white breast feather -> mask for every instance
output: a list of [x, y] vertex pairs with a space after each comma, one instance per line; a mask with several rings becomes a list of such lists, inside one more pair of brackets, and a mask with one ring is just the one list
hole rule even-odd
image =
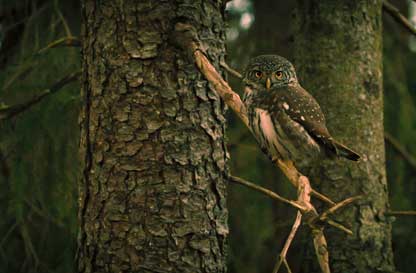
[[261, 128], [266, 139], [271, 143], [277, 139], [277, 138], [274, 126], [270, 116], [268, 112], [264, 110], [257, 108], [256, 107], [256, 112], [260, 117], [260, 128]]
[[[260, 120], [259, 126], [256, 126], [256, 135], [260, 140], [262, 134], [266, 142], [265, 144], [268, 151], [271, 156], [275, 156], [281, 154], [285, 151], [277, 135], [275, 125], [272, 120], [270, 115], [267, 111], [262, 109], [256, 108], [255, 112], [257, 116], [256, 120]], [[261, 129], [261, 132], [258, 132], [257, 129]]]

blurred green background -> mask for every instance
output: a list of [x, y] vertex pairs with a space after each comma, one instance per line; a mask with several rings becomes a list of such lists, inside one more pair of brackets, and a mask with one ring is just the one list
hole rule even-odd
[[[75, 272], [73, 263], [76, 250], [77, 222], [78, 127], [78, 113], [80, 105], [80, 85], [74, 81], [16, 117], [0, 122], [0, 272]], [[26, 101], [41, 92], [66, 75], [80, 69], [80, 48], [68, 47], [58, 47], [43, 51], [39, 51], [55, 40], [69, 36], [80, 36], [80, 1], [48, 0], [0, 0], [0, 109]], [[230, 212], [230, 238], [229, 272], [250, 273], [270, 272], [277, 255], [283, 245], [295, 216], [294, 210], [238, 185], [230, 185], [228, 201]], [[252, 56], [267, 53], [275, 53], [292, 59], [293, 38], [291, 27], [292, 15], [296, 1], [273, 0], [234, 0], [227, 4], [228, 26], [228, 64], [240, 71]], [[384, 60], [385, 130], [412, 155], [416, 155], [416, 39], [410, 35], [387, 14], [383, 14], [384, 28]], [[229, 113], [228, 136], [228, 145], [231, 156], [230, 165], [233, 173], [292, 198], [296, 197], [294, 190], [258, 149], [251, 135], [233, 115]], [[405, 160], [390, 143], [386, 142], [387, 166], [391, 207], [396, 210], [408, 210], [416, 207], [416, 166]], [[412, 273], [416, 267], [414, 256], [416, 249], [416, 217], [397, 217], [393, 225], [393, 246], [395, 254], [395, 261], [398, 271]], [[302, 241], [310, 238], [299, 233], [289, 251], [289, 259], [293, 272], [297, 272], [296, 265], [301, 263], [303, 255]], [[403, 15], [416, 16], [416, 2], [397, 0], [391, 2], [402, 10]], [[238, 80], [230, 76], [229, 80], [235, 90], [241, 93], [241, 86]], [[301, 228], [301, 233], [309, 232]]]

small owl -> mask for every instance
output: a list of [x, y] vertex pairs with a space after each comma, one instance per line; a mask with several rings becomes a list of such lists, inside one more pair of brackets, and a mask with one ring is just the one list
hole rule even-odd
[[350, 160], [358, 161], [360, 156], [349, 148], [334, 140], [327, 129], [324, 115], [318, 103], [298, 82], [294, 66], [285, 58], [275, 55], [261, 55], [250, 60], [244, 74], [245, 91], [243, 101], [247, 108], [250, 127], [262, 149], [270, 158], [288, 159], [293, 161], [298, 169], [302, 171], [323, 156], [327, 157], [333, 155], [344, 157]]

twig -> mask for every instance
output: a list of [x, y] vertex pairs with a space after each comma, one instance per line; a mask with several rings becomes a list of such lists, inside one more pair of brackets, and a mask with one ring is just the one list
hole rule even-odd
[[[288, 266], [286, 256], [289, 248], [299, 227], [301, 223], [302, 217], [302, 212], [298, 210], [298, 212], [290, 233], [280, 254], [277, 262], [274, 267], [273, 273], [278, 273], [279, 270], [282, 263], [284, 263], [288, 272], [291, 272], [289, 265]], [[310, 202], [311, 187], [309, 181], [306, 177], [302, 177], [299, 181], [298, 188], [298, 202], [303, 204], [308, 207], [313, 214], [317, 215], [316, 211], [313, 207]]]
[[[315, 218], [306, 219], [309, 226], [312, 230], [313, 241], [316, 255], [321, 269], [323, 273], [330, 273], [329, 260], [329, 254], [327, 250], [327, 243], [323, 231], [323, 227], [319, 227], [314, 224], [315, 223], [314, 219], [318, 218], [316, 211], [314, 216]], [[301, 199], [310, 204], [310, 199], [311, 187], [307, 178], [299, 180], [300, 185], [299, 190]]]
[[241, 79], [243, 78], [242, 74], [241, 74], [237, 71], [233, 69], [229, 66], [228, 65], [228, 64], [224, 62], [220, 62], [220, 65], [229, 72], [229, 73], [238, 78]]
[[286, 259], [284, 259], [283, 262], [287, 271], [287, 273], [292, 273], [291, 269], [290, 268]]
[[60, 46], [74, 47], [78, 47], [81, 45], [81, 41], [76, 37], [70, 36], [68, 37], [64, 37], [54, 41], [50, 43], [45, 47], [41, 49], [36, 53], [39, 54], [40, 54], [46, 51], [46, 50]]
[[319, 220], [323, 221], [326, 220], [329, 214], [333, 214], [336, 211], [358, 200], [362, 198], [362, 196], [354, 196], [356, 197], [351, 197], [344, 200], [336, 204], [324, 212], [320, 215]]
[[[230, 176], [228, 181], [235, 183], [240, 184], [257, 191], [266, 195], [273, 199], [286, 203], [298, 209], [302, 212], [306, 213], [311, 209], [304, 205], [305, 202], [300, 203], [284, 198], [272, 191], [256, 184], [248, 181], [242, 178], [234, 176]], [[334, 227], [348, 234], [348, 235], [352, 235], [352, 231], [345, 227], [341, 224], [335, 222], [327, 218], [321, 220]], [[308, 217], [312, 220], [309, 220], [314, 223], [320, 220], [318, 214]], [[358, 199], [352, 200], [348, 204]], [[334, 211], [339, 208], [339, 204]], [[345, 200], [350, 200], [350, 198]], [[339, 203], [343, 203], [345, 201]]]
[[16, 80], [23, 80], [25, 76], [27, 76], [33, 68], [33, 63], [24, 63], [19, 66], [19, 67], [16, 71], [16, 72], [12, 74], [8, 80], [3, 84], [2, 89], [5, 90], [9, 88]]
[[323, 273], [330, 273], [329, 260], [329, 254], [327, 248], [327, 243], [323, 232], [323, 228], [313, 228], [312, 231], [313, 240], [315, 252], [321, 269]]
[[385, 215], [398, 216], [416, 216], [416, 211], [388, 211], [384, 213]]
[[413, 169], [416, 169], [416, 158], [406, 150], [404, 146], [400, 144], [400, 142], [387, 132], [384, 132], [384, 137], [387, 143], [388, 142], [402, 157], [402, 158], [406, 160]]
[[260, 192], [272, 198], [288, 204], [302, 211], [306, 211], [308, 209], [294, 201], [289, 200], [279, 195], [272, 191], [255, 184], [248, 181], [239, 177], [234, 176], [230, 176], [230, 177], [229, 181], [240, 184]]
[[404, 27], [412, 34], [416, 35], [416, 29], [413, 25], [405, 16], [400, 13], [399, 9], [387, 1], [385, 1], [387, 0], [383, 1], [383, 10], [390, 14], [396, 22], [400, 23]]
[[286, 258], [287, 252], [292, 242], [299, 227], [301, 223], [302, 215], [298, 210], [296, 218], [291, 230], [290, 234], [289, 234], [284, 246], [274, 267], [273, 272], [274, 273], [278, 273], [279, 270], [282, 263], [284, 263], [288, 272], [291, 272], [289, 265], [287, 264], [287, 260]]
[[67, 35], [67, 36], [72, 37], [72, 33], [71, 32], [68, 24], [61, 11], [58, 6], [58, 2], [55, 0], [54, 3], [54, 8], [56, 12], [64, 27], [65, 31]]
[[325, 219], [326, 223], [333, 227], [338, 229], [344, 232], [349, 235], [353, 235], [353, 232], [349, 229], [342, 225], [332, 220], [328, 219]]
[[330, 205], [332, 206], [336, 204], [336, 203], [326, 196], [318, 192], [313, 189], [311, 191], [312, 195], [316, 197], [322, 201], [324, 201]]
[[21, 64], [20, 65], [19, 69], [4, 83], [2, 88], [4, 89], [8, 89], [16, 80], [20, 79], [25, 76], [32, 70], [33, 70], [34, 64], [33, 62], [28, 62], [28, 59], [29, 60], [35, 56], [42, 54], [49, 49], [61, 46], [74, 47], [78, 47], [82, 44], [81, 43], [79, 39], [75, 37], [65, 37], [54, 41], [49, 44], [45, 47], [39, 50], [29, 57]]
[[41, 101], [46, 97], [58, 91], [67, 84], [75, 80], [80, 76], [81, 72], [76, 72], [65, 76], [55, 83], [49, 88], [44, 90], [37, 95], [31, 99], [27, 101], [20, 104], [0, 108], [0, 120], [9, 119], [23, 112]]
[[36, 265], [36, 268], [39, 263], [39, 258], [35, 248], [32, 242], [32, 239], [29, 233], [25, 222], [20, 225], [20, 235], [22, 236], [24, 245], [25, 245], [26, 250], [27, 254], [31, 255], [35, 262], [35, 267]]

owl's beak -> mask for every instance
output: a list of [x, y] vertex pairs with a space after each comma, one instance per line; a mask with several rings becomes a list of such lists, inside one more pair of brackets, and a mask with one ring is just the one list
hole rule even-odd
[[271, 82], [270, 78], [267, 78], [266, 81], [266, 89], [269, 90], [271, 86]]

